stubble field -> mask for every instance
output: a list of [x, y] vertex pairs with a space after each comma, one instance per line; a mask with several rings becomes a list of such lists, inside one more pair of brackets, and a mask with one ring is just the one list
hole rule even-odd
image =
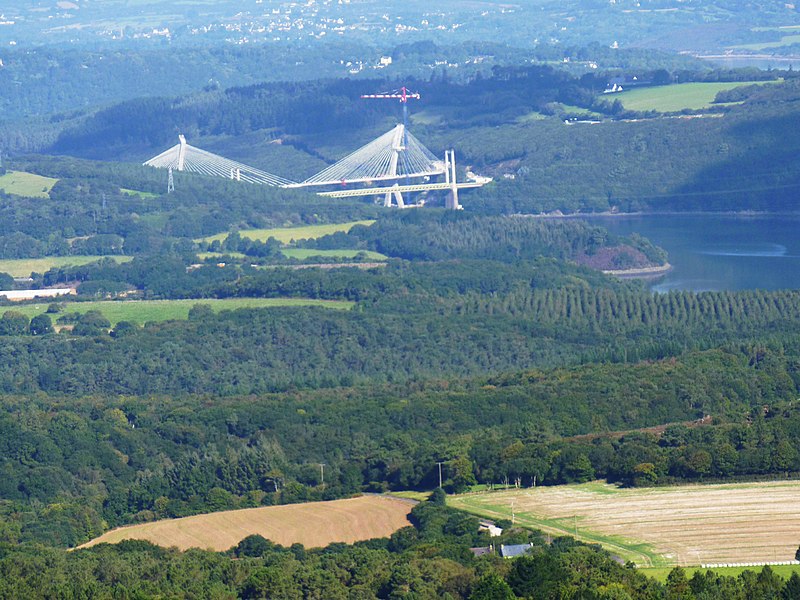
[[115, 529], [85, 544], [81, 548], [103, 543], [117, 543], [126, 539], [147, 540], [164, 547], [176, 546], [180, 549], [201, 548], [219, 551], [227, 550], [249, 535], [257, 534], [286, 547], [298, 542], [308, 548], [323, 547], [335, 542], [351, 543], [362, 540], [389, 536], [395, 531], [410, 524], [407, 518], [414, 503], [394, 498], [375, 496], [364, 496], [351, 499], [235, 510], [160, 521]]
[[513, 512], [517, 524], [541, 529], [552, 535], [573, 535], [586, 542], [600, 543], [613, 553], [642, 566], [761, 563], [792, 560], [800, 542], [800, 481], [684, 486], [638, 489], [622, 489], [603, 483], [548, 487], [462, 495], [448, 501], [452, 506], [491, 518], [511, 518]]

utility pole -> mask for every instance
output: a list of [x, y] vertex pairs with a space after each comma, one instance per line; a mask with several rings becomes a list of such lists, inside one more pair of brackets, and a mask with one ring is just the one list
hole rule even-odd
[[438, 467], [439, 479], [439, 488], [442, 488], [442, 466], [443, 462], [437, 462]]
[[325, 485], [324, 478], [324, 469], [325, 463], [321, 463], [319, 464], [321, 471], [321, 485], [324, 490]]

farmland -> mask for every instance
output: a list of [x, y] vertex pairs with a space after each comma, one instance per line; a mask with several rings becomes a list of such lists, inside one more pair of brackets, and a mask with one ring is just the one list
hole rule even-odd
[[281, 251], [287, 258], [305, 259], [313, 257], [353, 259], [360, 255], [367, 259], [378, 261], [387, 260], [387, 256], [378, 252], [365, 250], [348, 250], [344, 249], [338, 250], [322, 250], [302, 248], [289, 248]]
[[627, 110], [644, 111], [674, 112], [686, 109], [696, 110], [706, 108], [712, 105], [717, 93], [738, 87], [766, 83], [755, 81], [751, 82], [699, 82], [634, 89], [603, 97], [612, 100], [619, 99]]
[[[297, 298], [230, 298], [232, 299], [174, 300], [107, 301], [73, 302], [65, 303], [63, 312], [52, 316], [56, 317], [70, 313], [85, 313], [91, 310], [98, 310], [111, 322], [112, 326], [121, 321], [128, 321], [139, 324], [171, 320], [182, 320], [187, 318], [190, 310], [196, 304], [208, 305], [215, 312], [245, 308], [262, 308], [314, 306], [345, 310], [351, 308], [354, 303], [345, 301], [333, 301]], [[41, 303], [15, 306], [13, 310], [21, 312], [30, 318], [47, 310], [48, 303]]]
[[[356, 225], [370, 225], [375, 222], [371, 220], [364, 220], [335, 224], [313, 225], [298, 227], [263, 229], [254, 229], [242, 230], [238, 232], [241, 237], [264, 242], [271, 237], [285, 244], [299, 239], [313, 239], [339, 232], [346, 232]], [[229, 234], [225, 232], [195, 240], [197, 241], [212, 242], [216, 240], [223, 241]]]
[[692, 565], [784, 561], [793, 559], [800, 539], [800, 517], [796, 510], [800, 497], [800, 482], [780, 482], [628, 489], [597, 483], [463, 495], [450, 499], [451, 506], [484, 516], [511, 519], [513, 509], [515, 522], [524, 526], [541, 529], [551, 535], [574, 535], [583, 541], [601, 544], [613, 553], [644, 566]]
[[49, 192], [58, 180], [22, 171], [9, 171], [3, 175], [0, 175], [0, 190], [7, 193], [21, 196], [46, 198], [49, 197]]
[[15, 277], [27, 277], [34, 273], [44, 273], [53, 268], [58, 268], [68, 266], [78, 266], [94, 262], [103, 258], [109, 258], [117, 262], [129, 262], [134, 257], [116, 255], [107, 257], [88, 255], [82, 256], [67, 256], [36, 258], [12, 259], [0, 259], [0, 272], [9, 274]]
[[395, 531], [410, 524], [407, 517], [413, 506], [412, 502], [380, 496], [364, 496], [342, 500], [245, 509], [212, 513], [176, 519], [165, 520], [115, 529], [85, 544], [81, 548], [103, 543], [115, 543], [128, 539], [142, 539], [166, 547], [213, 549], [217, 551], [227, 550], [249, 535], [258, 534], [285, 547], [297, 543], [309, 547], [324, 547], [335, 542], [351, 543], [362, 540], [389, 536]]

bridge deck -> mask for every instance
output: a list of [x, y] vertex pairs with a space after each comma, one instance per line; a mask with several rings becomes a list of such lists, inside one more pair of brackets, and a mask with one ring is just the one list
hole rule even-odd
[[[425, 184], [420, 184], [398, 185], [387, 187], [361, 188], [334, 190], [336, 191], [320, 192], [317, 195], [333, 198], [358, 197], [360, 196], [381, 195], [397, 192], [401, 193], [434, 190], [449, 190], [453, 188], [453, 184], [449, 183], [429, 183]], [[481, 187], [485, 184], [481, 182], [466, 182], [462, 183], [457, 183], [455, 187], [462, 189], [477, 188]]]

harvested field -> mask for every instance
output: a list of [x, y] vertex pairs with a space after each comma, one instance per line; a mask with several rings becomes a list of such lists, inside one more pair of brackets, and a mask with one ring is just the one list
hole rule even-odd
[[126, 539], [146, 540], [165, 547], [175, 546], [180, 549], [201, 548], [219, 551], [227, 550], [249, 535], [257, 534], [286, 547], [298, 542], [306, 547], [324, 547], [335, 542], [353, 543], [357, 541], [390, 536], [395, 531], [410, 524], [407, 517], [414, 504], [401, 499], [379, 496], [363, 496], [356, 498], [332, 501], [245, 509], [199, 515], [177, 519], [165, 520], [115, 529], [81, 546], [88, 547], [101, 543], [116, 543]]
[[606, 484], [599, 483], [463, 495], [448, 501], [452, 506], [488, 517], [510, 518], [513, 504], [517, 523], [542, 530], [554, 535], [575, 535], [584, 541], [602, 544], [612, 552], [643, 566], [719, 564], [787, 561], [793, 559], [800, 539], [800, 481], [718, 485], [701, 485], [638, 489], [622, 489]]

